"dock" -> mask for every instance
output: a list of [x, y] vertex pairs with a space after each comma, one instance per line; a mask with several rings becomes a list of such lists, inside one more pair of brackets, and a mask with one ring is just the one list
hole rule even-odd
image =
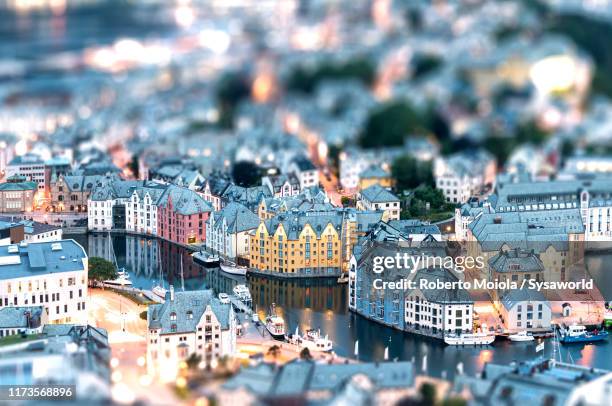
[[236, 311], [242, 312], [250, 316], [253, 313], [252, 308], [238, 298], [237, 296], [233, 295], [229, 295], [230, 302]]

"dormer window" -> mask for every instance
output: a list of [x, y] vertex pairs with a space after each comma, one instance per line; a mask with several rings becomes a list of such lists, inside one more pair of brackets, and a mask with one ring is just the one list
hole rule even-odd
[[173, 332], [176, 332], [177, 330], [177, 326], [176, 324], [172, 324], [170, 329], [172, 333]]
[[190, 309], [186, 314], [187, 314], [187, 318], [189, 319], [193, 319], [193, 313]]
[[170, 315], [170, 320], [175, 321], [177, 318], [177, 314], [174, 312], [173, 311]]

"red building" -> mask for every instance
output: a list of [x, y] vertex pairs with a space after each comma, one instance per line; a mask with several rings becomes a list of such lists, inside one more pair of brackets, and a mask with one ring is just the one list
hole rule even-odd
[[158, 207], [158, 235], [171, 241], [183, 244], [195, 244], [204, 242], [206, 237], [206, 222], [212, 210], [212, 206], [202, 197], [192, 190], [172, 185], [168, 187]]

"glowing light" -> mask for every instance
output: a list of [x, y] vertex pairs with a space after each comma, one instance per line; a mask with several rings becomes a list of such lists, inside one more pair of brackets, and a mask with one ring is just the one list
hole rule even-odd
[[22, 139], [23, 140], [18, 141], [15, 146], [15, 154], [19, 156], [21, 156], [27, 153], [28, 149], [27, 143], [26, 141]]
[[111, 391], [111, 395], [114, 401], [118, 403], [125, 404], [132, 404], [135, 400], [135, 396], [131, 389], [124, 383], [119, 383], [114, 385]]
[[137, 361], [137, 365], [141, 367], [143, 367], [145, 365], [146, 361], [144, 357], [143, 356], [139, 356], [141, 357], [138, 357]]
[[110, 362], [110, 364], [112, 368], [116, 368], [119, 364], [119, 360], [116, 358], [112, 358]]
[[151, 385], [152, 381], [152, 377], [148, 375], [143, 375], [139, 377], [139, 382], [141, 386], [147, 386]]
[[198, 37], [198, 40], [201, 46], [208, 49], [217, 54], [222, 54], [226, 52], [229, 48], [231, 44], [231, 38], [229, 34], [224, 31], [211, 29], [206, 29], [201, 31]]
[[176, 385], [178, 388], [182, 388], [186, 387], [187, 383], [186, 378], [182, 377], [178, 377], [176, 380]]
[[253, 99], [257, 102], [263, 103], [269, 101], [274, 93], [275, 86], [274, 81], [274, 77], [270, 74], [264, 73], [257, 76], [253, 83], [252, 88], [252, 93]]
[[116, 370], [112, 373], [111, 378], [112, 382], [116, 382], [114, 383], [120, 382], [123, 378], [121, 371], [117, 370]]
[[576, 79], [577, 69], [576, 64], [573, 59], [568, 56], [562, 55], [558, 56], [553, 56], [545, 58], [535, 63], [530, 70], [530, 77], [535, 86], [540, 92], [547, 93], [558, 91], [565, 91], [571, 88], [574, 84]]
[[174, 14], [175, 20], [178, 25], [183, 28], [188, 28], [192, 25], [195, 20], [195, 12], [190, 6], [184, 5], [176, 8]]
[[207, 398], [198, 398], [195, 402], [195, 406], [208, 406], [209, 404], [209, 402]]

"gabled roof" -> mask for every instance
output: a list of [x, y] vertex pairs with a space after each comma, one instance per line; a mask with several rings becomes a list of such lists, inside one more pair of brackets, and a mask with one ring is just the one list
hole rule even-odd
[[505, 293], [501, 300], [502, 305], [508, 310], [512, 309], [517, 305], [523, 302], [533, 301], [537, 301], [546, 302], [546, 305], [551, 307], [542, 293], [534, 289], [511, 289], [506, 293]]
[[377, 203], [400, 202], [399, 198], [389, 191], [378, 184], [375, 184], [361, 191], [360, 193], [363, 198], [372, 203]]
[[380, 167], [379, 165], [371, 165], [366, 169], [359, 174], [360, 179], [386, 178], [389, 178], [391, 175]]
[[[178, 333], [187, 333], [196, 331], [196, 327], [207, 307], [210, 306], [221, 326], [224, 331], [230, 327], [230, 318], [232, 314], [231, 308], [232, 304], [223, 304], [215, 296], [213, 290], [201, 290], [195, 291], [174, 292], [174, 299], [171, 301], [171, 292], [167, 293], [165, 302], [162, 304], [151, 305], [148, 309], [148, 322], [149, 328], [159, 328], [161, 334]], [[175, 315], [176, 319], [172, 320]], [[171, 328], [175, 325], [175, 329]]]
[[502, 251], [493, 257], [489, 259], [489, 266], [493, 271], [501, 273], [516, 272], [531, 272], [531, 273], [544, 271], [544, 267], [539, 257], [532, 252], [517, 248], [504, 251]]
[[214, 221], [214, 227], [218, 229], [225, 223], [227, 226], [227, 231], [233, 234], [255, 229], [260, 223], [260, 218], [242, 204], [235, 202], [231, 202], [220, 211], [214, 212], [209, 220], [209, 223]]
[[167, 207], [170, 201], [172, 202], [172, 207], [174, 211], [182, 215], [189, 215], [208, 212], [211, 212], [213, 209], [210, 203], [197, 193], [189, 189], [173, 185], [169, 185], [160, 199], [159, 204], [160, 207]]
[[37, 182], [26, 181], [24, 182], [13, 182], [1, 183], [0, 186], [0, 191], [20, 191], [35, 190], [37, 187]]

